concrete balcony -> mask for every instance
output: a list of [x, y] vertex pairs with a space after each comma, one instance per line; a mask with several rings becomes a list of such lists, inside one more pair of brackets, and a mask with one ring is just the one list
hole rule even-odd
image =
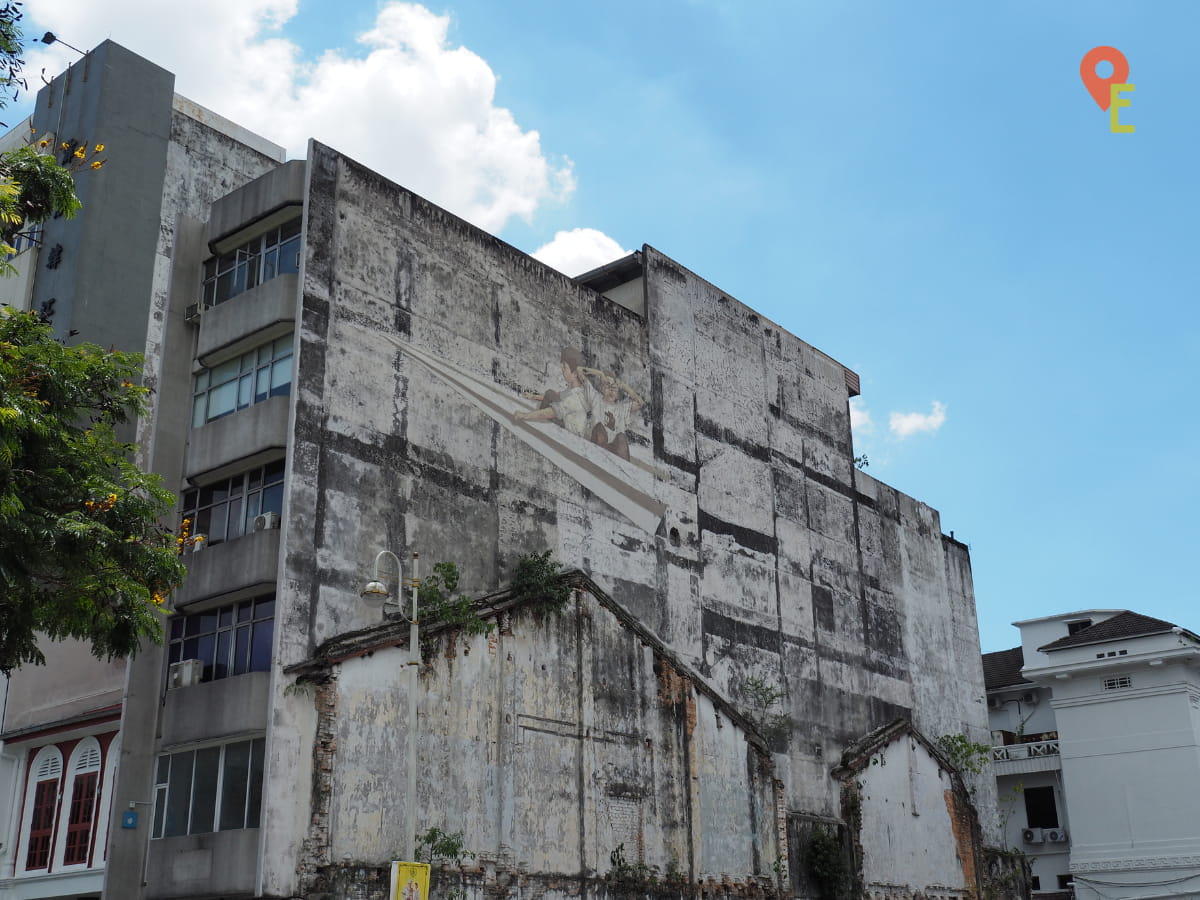
[[211, 367], [294, 330], [299, 301], [299, 282], [296, 273], [284, 273], [215, 306], [206, 309], [201, 318], [196, 356], [202, 365]]
[[993, 770], [996, 776], [1041, 772], [1061, 769], [1059, 739], [1041, 741], [992, 747]]
[[207, 484], [282, 457], [287, 446], [290, 397], [277, 395], [191, 430], [186, 454], [184, 475], [192, 484]]
[[267, 724], [270, 694], [270, 672], [251, 672], [166, 692], [161, 743], [164, 749], [180, 745], [265, 731]]
[[225, 252], [252, 229], [264, 231], [273, 224], [272, 218], [286, 217], [293, 218], [298, 214], [302, 205], [306, 180], [306, 161], [302, 159], [287, 163], [219, 199], [212, 204], [208, 233], [209, 244], [214, 253]]
[[183, 584], [174, 594], [175, 608], [190, 613], [192, 605], [198, 602], [217, 598], [226, 603], [269, 592], [275, 589], [278, 567], [280, 533], [279, 529], [268, 529], [187, 554], [183, 559], [188, 567], [188, 575]]

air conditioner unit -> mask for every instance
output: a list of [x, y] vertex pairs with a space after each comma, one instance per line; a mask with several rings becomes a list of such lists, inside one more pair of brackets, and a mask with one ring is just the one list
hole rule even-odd
[[987, 704], [989, 709], [999, 709], [1003, 705], [1001, 699], [997, 696], [989, 696], [987, 699]]
[[1036, 705], [1039, 701], [1040, 698], [1037, 692], [1033, 691], [1028, 691], [1023, 694], [1021, 698], [1021, 702], [1027, 705]]
[[192, 686], [200, 683], [203, 676], [203, 661], [196, 659], [190, 659], [172, 664], [169, 669], [168, 686], [169, 690]]
[[194, 303], [188, 305], [185, 310], [184, 315], [185, 322], [192, 324], [198, 323], [203, 315], [203, 303]]
[[253, 522], [253, 530], [256, 532], [266, 530], [272, 530], [280, 528], [280, 514], [273, 512], [268, 512], [256, 516]]
[[1045, 843], [1045, 838], [1043, 828], [1025, 828], [1022, 832], [1022, 839], [1024, 843], [1032, 844], [1037, 843]]
[[1059, 843], [1067, 841], [1068, 837], [1066, 831], [1060, 828], [1048, 829], [1044, 831], [1045, 840], [1049, 842]]

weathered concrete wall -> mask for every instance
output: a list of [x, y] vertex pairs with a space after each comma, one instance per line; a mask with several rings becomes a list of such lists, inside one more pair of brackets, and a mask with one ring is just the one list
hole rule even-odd
[[951, 774], [913, 738], [906, 736], [877, 750], [859, 776], [862, 830], [860, 839], [864, 848], [863, 882], [868, 897], [878, 900], [910, 894], [914, 888], [927, 896], [959, 896], [975, 886], [974, 859], [971, 854], [969, 829], [958, 841]]
[[[475, 638], [445, 631], [425, 647], [420, 679], [418, 759], [419, 829], [464, 830], [465, 843], [493, 886], [498, 878], [515, 877], [553, 891], [552, 881], [569, 876], [561, 893], [578, 894], [581, 884], [614, 875], [612, 856], [619, 847], [629, 866], [644, 865], [691, 882], [732, 878], [755, 894], [771, 887], [779, 853], [775, 785], [768, 753], [750, 741], [729, 711], [612, 612], [609, 605], [583, 592], [560, 614], [545, 614], [526, 608], [503, 614], [501, 630]], [[404, 787], [411, 732], [407, 719], [406, 650], [385, 646], [376, 652], [356, 654], [333, 666], [332, 696], [320, 700], [321, 729], [330, 729], [332, 752], [323, 757], [314, 784], [329, 815], [311, 826], [305, 868], [322, 875], [300, 888], [306, 895], [330, 889], [330, 866], [380, 866], [401, 854], [406, 810]]]
[[[828, 769], [848, 742], [904, 713], [932, 736], [953, 732], [985, 737], [986, 717], [966, 548], [943, 538], [936, 511], [854, 470], [847, 403], [851, 376], [841, 366], [647, 246], [643, 253], [647, 316], [636, 315], [319, 145], [312, 145], [306, 216], [303, 304], [285, 530], [286, 582], [282, 591], [277, 666], [301, 662], [323, 641], [373, 621], [355, 595], [371, 559], [383, 547], [456, 561], [470, 590], [489, 590], [506, 583], [519, 554], [550, 548], [563, 563], [582, 569], [724, 695], [748, 707], [754, 678], [785, 693], [777, 712], [791, 714], [796, 727], [776, 740], [788, 809], [837, 816], [840, 802]], [[524, 395], [570, 394], [577, 359], [629, 388], [603, 408], [627, 417], [603, 447], [573, 423], [568, 409], [545, 415]], [[280, 691], [271, 766], [288, 772], [312, 752], [314, 733], [284, 727], [300, 708]], [[304, 835], [286, 827], [267, 835], [267, 883], [282, 892]], [[304, 821], [310, 807], [298, 802], [277, 810], [282, 820]], [[588, 376], [597, 392], [605, 376]]]

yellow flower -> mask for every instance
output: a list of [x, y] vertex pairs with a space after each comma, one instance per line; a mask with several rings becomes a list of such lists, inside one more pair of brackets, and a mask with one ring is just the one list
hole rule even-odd
[[93, 147], [93, 152], [99, 153], [104, 151], [105, 147], [104, 143], [98, 143]]
[[73, 155], [77, 158], [82, 159], [86, 156], [86, 148], [82, 146], [75, 150]]
[[103, 161], [93, 161], [90, 167], [93, 169], [99, 169], [103, 166]]
[[48, 139], [44, 139], [40, 142], [39, 147], [44, 148], [48, 147], [49, 141]]
[[61, 149], [65, 150], [70, 149], [70, 143], [65, 141], [61, 143]]

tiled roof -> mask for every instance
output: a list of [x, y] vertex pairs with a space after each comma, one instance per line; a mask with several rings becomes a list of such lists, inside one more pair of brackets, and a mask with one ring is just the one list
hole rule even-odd
[[1058, 650], [1069, 647], [1135, 637], [1165, 633], [1176, 627], [1173, 623], [1128, 611], [1124, 611], [1113, 617], [1102, 621], [1071, 635], [1060, 638], [1039, 648], [1042, 651]]
[[982, 658], [985, 686], [989, 690], [1010, 685], [1030, 683], [1021, 676], [1021, 669], [1024, 663], [1022, 647], [1016, 647], [1012, 649], [983, 654]]

